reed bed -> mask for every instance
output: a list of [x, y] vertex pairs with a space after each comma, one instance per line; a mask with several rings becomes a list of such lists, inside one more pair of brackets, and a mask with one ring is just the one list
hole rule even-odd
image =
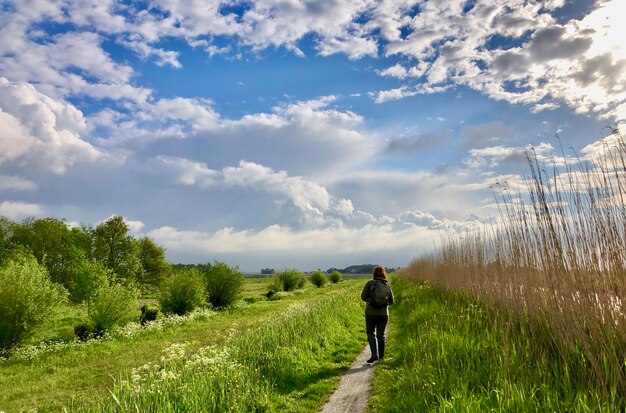
[[513, 338], [519, 342], [519, 350], [533, 352], [538, 357], [547, 357], [560, 360], [562, 380], [577, 388], [591, 386], [601, 390], [611, 398], [626, 399], [626, 239], [626, 144], [619, 130], [614, 130], [583, 157], [565, 155], [564, 151], [547, 166], [538, 160], [532, 149], [528, 151], [529, 171], [526, 177], [526, 187], [514, 192], [504, 183], [497, 184], [493, 191], [500, 211], [495, 223], [483, 225], [480, 230], [458, 236], [448, 235], [437, 251], [414, 261], [405, 272], [409, 277], [432, 282], [450, 290], [467, 292], [477, 297], [491, 309], [495, 317], [504, 322]]

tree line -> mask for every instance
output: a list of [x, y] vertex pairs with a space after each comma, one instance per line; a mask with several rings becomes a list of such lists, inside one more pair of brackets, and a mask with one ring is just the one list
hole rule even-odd
[[84, 278], [92, 273], [94, 265], [100, 266], [107, 271], [121, 284], [138, 288], [143, 292], [159, 284], [171, 270], [171, 265], [166, 261], [164, 248], [158, 245], [151, 239], [145, 236], [137, 239], [129, 234], [130, 228], [122, 216], [114, 216], [94, 227], [83, 225], [76, 227], [71, 227], [63, 220], [55, 218], [27, 219], [18, 223], [0, 215], [0, 264], [15, 255], [28, 250], [47, 271], [52, 281], [65, 287], [73, 298], [80, 300], [86, 282]]

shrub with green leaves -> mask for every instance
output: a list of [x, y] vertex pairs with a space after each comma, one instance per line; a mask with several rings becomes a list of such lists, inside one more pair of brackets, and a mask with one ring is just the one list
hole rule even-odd
[[337, 283], [342, 281], [343, 279], [343, 278], [342, 274], [338, 271], [334, 271], [330, 274], [329, 278], [332, 283]]
[[327, 283], [327, 279], [325, 274], [321, 271], [317, 270], [319, 271], [314, 271], [310, 274], [309, 278], [310, 282], [319, 288], [323, 286]]
[[306, 278], [304, 274], [296, 269], [288, 269], [277, 273], [274, 278], [270, 286], [271, 289], [275, 291], [292, 291], [296, 289], [302, 288], [306, 282]]
[[207, 293], [207, 300], [215, 308], [224, 308], [234, 303], [239, 297], [243, 289], [243, 285], [245, 280], [243, 274], [239, 271], [237, 267], [230, 267], [224, 263], [215, 261], [214, 263], [209, 265], [203, 274]]
[[191, 311], [201, 305], [205, 302], [205, 286], [202, 277], [198, 271], [194, 269], [181, 269], [173, 272], [171, 276], [167, 278], [162, 282], [158, 298], [160, 303], [161, 309], [164, 313], [183, 315]]
[[89, 309], [91, 302], [95, 293], [100, 287], [109, 283], [112, 278], [112, 274], [110, 270], [106, 269], [101, 263], [84, 260], [78, 267], [76, 271], [70, 292], [70, 297], [73, 302], [78, 303], [85, 301]]
[[136, 301], [138, 295], [135, 290], [125, 287], [117, 283], [110, 284], [106, 283], [98, 288], [93, 295], [88, 314], [93, 324], [95, 333], [100, 334], [135, 317], [136, 319], [137, 307]]
[[18, 249], [11, 254], [0, 268], [0, 354], [9, 354], [12, 348], [31, 335], [37, 327], [54, 314], [58, 307], [67, 298], [67, 291], [61, 286], [51, 281], [44, 267], [39, 265], [32, 253], [22, 249]]

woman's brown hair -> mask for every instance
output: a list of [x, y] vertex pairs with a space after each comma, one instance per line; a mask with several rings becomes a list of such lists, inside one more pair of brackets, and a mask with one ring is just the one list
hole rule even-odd
[[382, 266], [376, 266], [373, 271], [373, 278], [380, 278], [387, 279], [387, 275], [384, 267]]

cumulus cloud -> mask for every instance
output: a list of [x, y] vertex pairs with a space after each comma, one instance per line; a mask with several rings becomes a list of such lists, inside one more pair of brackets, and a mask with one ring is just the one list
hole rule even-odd
[[32, 181], [18, 176], [14, 176], [0, 175], [0, 191], [33, 191], [37, 189], [37, 185]]
[[0, 216], [4, 216], [9, 218], [13, 220], [21, 220], [30, 217], [36, 217], [44, 215], [45, 210], [42, 206], [32, 203], [27, 203], [15, 201], [4, 201], [0, 203]]
[[354, 208], [349, 200], [343, 199], [336, 200], [329, 193], [326, 188], [314, 182], [307, 180], [300, 176], [291, 176], [285, 171], [275, 171], [271, 168], [255, 163], [241, 160], [237, 166], [229, 166], [219, 170], [210, 169], [205, 163], [174, 157], [159, 157], [152, 160], [152, 166], [170, 175], [175, 182], [183, 185], [194, 186], [207, 189], [217, 187], [223, 190], [231, 188], [246, 188], [257, 192], [266, 193], [277, 197], [280, 202], [288, 201], [304, 215], [318, 223], [325, 223], [334, 216], [351, 216], [354, 212]]
[[4, 127], [0, 129], [0, 162], [12, 160], [27, 160], [58, 174], [63, 174], [68, 167], [79, 161], [93, 161], [103, 156], [102, 152], [87, 142], [81, 139], [80, 135], [86, 128], [85, 120], [81, 112], [69, 103], [52, 99], [36, 90], [32, 85], [20, 82], [12, 82], [0, 76], [0, 119]]
[[[141, 4], [123, 6], [111, 1], [82, 0], [47, 4], [16, 2], [5, 14], [0, 36], [15, 39], [0, 46], [4, 57], [0, 69], [10, 79], [41, 82], [41, 88], [54, 97], [79, 94], [143, 102], [150, 98], [151, 90], [132, 85], [133, 70], [126, 65], [114, 62], [100, 44], [108, 37], [129, 48], [143, 58], [154, 58], [157, 64], [181, 68], [177, 51], [163, 49], [158, 43], [169, 38], [181, 39], [193, 47], [202, 47], [209, 53], [241, 53], [237, 48], [247, 47], [255, 51], [282, 46], [301, 56], [299, 41], [312, 34], [319, 55], [342, 53], [353, 59], [377, 55], [398, 56], [402, 61], [378, 73], [406, 81], [402, 86], [376, 93], [375, 100], [380, 103], [423, 93], [433, 93], [454, 85], [466, 85], [494, 98], [530, 105], [537, 111], [564, 103], [582, 112], [591, 112], [620, 119], [624, 118], [625, 81], [622, 70], [626, 60], [625, 35], [619, 18], [623, 9], [620, 0], [600, 2], [582, 19], [559, 23], [553, 14], [563, 1], [515, 0], [504, 3], [493, 0], [471, 3], [463, 1], [415, 3], [410, 1], [334, 0], [330, 2], [260, 0], [235, 9], [230, 3], [162, 0], [151, 2], [149, 8]], [[77, 25], [76, 32], [53, 36], [32, 28], [44, 20]], [[237, 47], [214, 45], [213, 40], [220, 36], [230, 39]]]
[[238, 163], [242, 159], [305, 176], [327, 176], [363, 163], [377, 151], [378, 147], [374, 134], [363, 130], [363, 117], [349, 110], [340, 110], [334, 107], [336, 96], [324, 96], [314, 99], [279, 104], [267, 112], [254, 113], [231, 119], [223, 117], [213, 109], [212, 102], [208, 100], [184, 98], [164, 99], [142, 105], [135, 113], [127, 114], [107, 109], [86, 119], [99, 145], [111, 148], [133, 148], [157, 144], [168, 139], [188, 139], [186, 145], [192, 149], [187, 155], [179, 150], [177, 156], [192, 158], [199, 152], [204, 153], [214, 168]]
[[[532, 104], [535, 111], [552, 108], [564, 103], [581, 112], [592, 112], [623, 120], [624, 84], [626, 80], [622, 69], [626, 55], [626, 50], [621, 43], [624, 36], [622, 25], [617, 20], [623, 7], [618, 0], [603, 2], [581, 20], [574, 20], [558, 25], [551, 13], [559, 6], [558, 2], [521, 1], [506, 2], [477, 2], [467, 9], [465, 2], [428, 2], [420, 5], [420, 11], [411, 18], [403, 4], [392, 7], [385, 1], [376, 8], [386, 12], [372, 13], [385, 29], [380, 33], [389, 42], [385, 49], [388, 55], [406, 56], [407, 64], [397, 64], [381, 72], [380, 76], [388, 76], [406, 80], [423, 76], [430, 87], [453, 84], [469, 86], [486, 94], [492, 98], [506, 100], [512, 103]], [[414, 84], [407, 83], [398, 88], [378, 93], [375, 100], [381, 102], [415, 95]], [[516, 46], [503, 49], [493, 39], [509, 39]], [[409, 33], [405, 37], [398, 36], [402, 28]]]

